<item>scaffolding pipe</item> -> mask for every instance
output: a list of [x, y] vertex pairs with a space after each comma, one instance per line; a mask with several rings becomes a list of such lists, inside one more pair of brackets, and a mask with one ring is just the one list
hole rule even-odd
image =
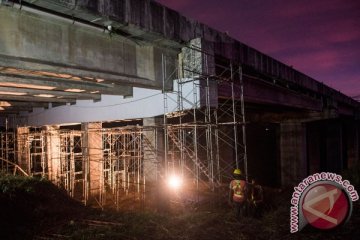
[[163, 100], [164, 106], [163, 126], [164, 132], [164, 158], [165, 172], [165, 176], [168, 176], [168, 155], [167, 157], [168, 149], [168, 132], [167, 119], [168, 105], [167, 94], [165, 90], [166, 63], [166, 59], [163, 53], [162, 55], [162, 76], [163, 92], [164, 102]]
[[215, 133], [216, 155], [216, 167], [217, 179], [219, 183], [221, 183], [221, 179], [220, 164], [220, 155], [219, 150], [220, 152], [219, 145], [219, 138], [218, 121], [217, 110], [215, 110], [214, 113], [215, 122], [216, 124]]
[[239, 73], [240, 87], [241, 105], [242, 122], [243, 122], [242, 126], [243, 140], [244, 158], [244, 169], [246, 180], [247, 182], [248, 180], [248, 169], [247, 158], [246, 131], [246, 124], [245, 113], [244, 94], [244, 88], [243, 79], [242, 68], [243, 67], [239, 66]]
[[235, 99], [234, 84], [233, 67], [231, 63], [230, 67], [231, 79], [231, 92], [232, 106], [233, 116], [234, 140], [234, 144], [235, 156], [236, 168], [241, 168], [239, 167], [238, 148], [238, 135], [237, 131], [236, 112]]

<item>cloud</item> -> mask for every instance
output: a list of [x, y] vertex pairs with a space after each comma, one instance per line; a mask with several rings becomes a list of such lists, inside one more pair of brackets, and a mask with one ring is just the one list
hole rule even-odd
[[296, 54], [283, 56], [282, 59], [286, 64], [291, 65], [296, 69], [300, 70], [304, 72], [322, 72], [331, 70], [337, 66], [341, 65], [341, 60], [337, 51], [333, 51], [327, 50], [329, 51], [307, 52], [299, 52]]
[[360, 31], [358, 32], [335, 32], [331, 34], [329, 34], [328, 38], [330, 42], [335, 43], [344, 43], [354, 41], [359, 41], [360, 37]]

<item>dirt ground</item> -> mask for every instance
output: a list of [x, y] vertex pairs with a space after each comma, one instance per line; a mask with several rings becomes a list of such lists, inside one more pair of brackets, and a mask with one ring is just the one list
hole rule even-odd
[[0, 178], [0, 239], [134, 239], [160, 239], [175, 240], [198, 239], [294, 239], [354, 239], [360, 236], [360, 201], [354, 202], [352, 216], [347, 224], [337, 229], [324, 232], [308, 226], [298, 233], [291, 234], [289, 226], [289, 214], [291, 190], [265, 190], [267, 203], [263, 208], [261, 216], [256, 218], [250, 216], [237, 220], [231, 208], [222, 196], [215, 201], [210, 201], [211, 197], [204, 198], [198, 203], [176, 199], [171, 199], [166, 208], [151, 209], [143, 208], [116, 211], [112, 210], [102, 210], [83, 206], [79, 203], [67, 197], [67, 195], [47, 181], [12, 178]]
[[136, 212], [94, 212], [81, 219], [71, 220], [63, 225], [49, 231], [41, 236], [65, 236], [71, 239], [169, 239], [177, 240], [194, 239], [262, 239], [353, 239], [360, 234], [359, 226], [360, 222], [359, 204], [354, 205], [354, 211], [352, 217], [348, 223], [340, 228], [329, 232], [325, 232], [307, 227], [298, 233], [292, 235], [289, 231], [289, 206], [282, 206], [266, 212], [260, 218], [246, 217], [240, 220], [235, 219], [234, 215], [229, 207], [204, 206], [197, 209], [184, 210], [165, 213], [157, 213], [140, 211]]

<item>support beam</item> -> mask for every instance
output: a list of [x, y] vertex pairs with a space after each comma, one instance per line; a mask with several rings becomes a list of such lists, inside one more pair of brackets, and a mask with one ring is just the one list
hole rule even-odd
[[[19, 67], [26, 70], [52, 72], [56, 73], [73, 75], [78, 76], [82, 76], [92, 78], [106, 79], [108, 83], [117, 84], [132, 85], [140, 87], [159, 88], [161, 87], [159, 81], [151, 80], [150, 79], [129, 74], [110, 71], [106, 71], [99, 68], [87, 69], [83, 67], [75, 68], [70, 65], [59, 65], [55, 63], [44, 61], [39, 61], [36, 59], [20, 57], [15, 57], [7, 55], [0, 54], [0, 66], [4, 66], [8, 67], [17, 68]], [[171, 60], [174, 61], [176, 54], [173, 53]]]

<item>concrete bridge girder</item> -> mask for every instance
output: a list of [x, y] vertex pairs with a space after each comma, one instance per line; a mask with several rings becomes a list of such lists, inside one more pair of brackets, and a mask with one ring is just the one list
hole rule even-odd
[[[163, 89], [162, 55], [166, 56], [169, 65], [176, 67], [177, 57], [177, 51], [146, 45], [140, 45], [124, 37], [117, 35], [112, 35], [108, 32], [60, 18], [37, 12], [30, 12], [0, 5], [0, 14], [2, 18], [0, 25], [0, 66], [36, 71], [50, 72], [91, 79], [94, 81], [111, 84], [116, 88], [127, 88], [127, 86], [143, 86], [159, 89]], [[173, 82], [167, 81], [165, 88], [170, 89]], [[163, 79], [169, 79], [166, 75]]]

